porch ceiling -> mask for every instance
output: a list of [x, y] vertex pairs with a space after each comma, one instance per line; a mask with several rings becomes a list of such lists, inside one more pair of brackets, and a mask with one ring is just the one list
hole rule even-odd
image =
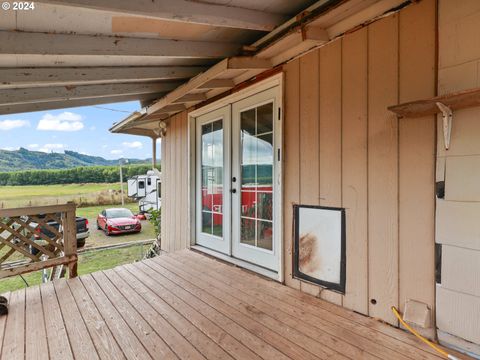
[[258, 74], [275, 67], [317, 47], [322, 46], [351, 30], [399, 10], [402, 7], [407, 5], [412, 1], [396, 0], [357, 0], [335, 1], [322, 0], [317, 2], [306, 9], [301, 14], [279, 26], [269, 33], [249, 46], [244, 48], [243, 56], [229, 57], [218, 63], [149, 104], [139, 111], [113, 126], [110, 131], [116, 133], [138, 134], [139, 129], [148, 132], [149, 136], [156, 137], [160, 134], [160, 121], [165, 120], [177, 113], [200, 104], [236, 87], [247, 80], [255, 78]]
[[35, 9], [27, 11], [0, 10], [0, 115], [5, 114], [134, 100], [141, 100], [143, 105], [162, 97], [181, 84], [226, 57], [245, 54], [243, 46], [252, 43], [312, 4], [316, 0], [266, 0], [262, 1], [240, 0], [225, 1], [217, 0], [204, 1], [174, 0], [153, 1], [149, 0], [35, 0]]

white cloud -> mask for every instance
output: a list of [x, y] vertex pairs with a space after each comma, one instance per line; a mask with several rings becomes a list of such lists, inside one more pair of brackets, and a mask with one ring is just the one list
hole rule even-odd
[[11, 151], [19, 150], [19, 148], [17, 147], [3, 147], [0, 149], [4, 150]]
[[102, 147], [103, 149], [104, 147], [104, 149], [108, 147], [108, 145], [107, 144], [103, 144]]
[[122, 145], [128, 148], [137, 149], [139, 149], [143, 147], [143, 143], [142, 143], [139, 141], [135, 141], [131, 142], [123, 142]]
[[90, 129], [91, 131], [95, 131], [96, 129], [96, 127], [95, 126], [91, 126]]
[[78, 131], [83, 129], [84, 125], [82, 121], [82, 116], [71, 112], [64, 112], [57, 115], [53, 115], [48, 113], [44, 115], [38, 123], [37, 130], [56, 131]]
[[115, 150], [111, 150], [110, 153], [114, 155], [119, 155], [123, 153], [123, 152], [122, 150], [114, 149]]
[[0, 130], [6, 131], [11, 130], [17, 128], [25, 127], [29, 127], [30, 126], [30, 122], [25, 120], [13, 119], [8, 119], [0, 121]]
[[65, 145], [61, 144], [46, 144], [37, 150], [48, 153], [53, 152], [58, 152], [64, 149]]
[[30, 144], [26, 146], [28, 147], [27, 148], [31, 149], [35, 149], [39, 147], [39, 144]]

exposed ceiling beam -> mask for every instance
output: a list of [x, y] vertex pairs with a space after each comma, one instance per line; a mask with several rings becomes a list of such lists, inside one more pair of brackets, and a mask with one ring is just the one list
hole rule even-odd
[[141, 95], [135, 95], [117, 96], [77, 100], [45, 102], [40, 102], [15, 105], [0, 105], [0, 115], [14, 114], [21, 113], [69, 108], [74, 107], [88, 106], [123, 102], [136, 100], [143, 101], [151, 101], [160, 96], [160, 94], [145, 94]]
[[211, 81], [210, 86], [214, 84], [212, 81], [222, 80], [226, 80], [230, 83], [223, 82], [222, 84], [216, 84], [225, 87], [233, 87], [235, 83], [230, 79], [217, 79], [217, 77], [229, 71], [246, 70], [250, 68], [255, 70], [262, 71], [260, 65], [266, 68], [271, 68], [271, 62], [267, 59], [259, 59], [251, 57], [235, 57], [225, 59], [212, 67], [207, 71], [196, 76], [189, 80], [188, 82], [177, 88], [158, 101], [154, 103], [146, 110], [149, 115], [155, 113], [164, 107], [173, 103], [182, 97], [188, 94], [193, 90], [200, 88]]
[[99, 55], [122, 56], [148, 56], [190, 58], [222, 58], [237, 54], [241, 47], [239, 44], [227, 42], [181, 41], [158, 39], [134, 38], [69, 34], [59, 34], [11, 31], [0, 31], [0, 54], [28, 54], [51, 55]]
[[198, 89], [210, 89], [227, 88], [231, 88], [235, 86], [235, 85], [232, 79], [212, 79], [199, 86], [198, 85]]
[[196, 1], [180, 0], [134, 0], [40, 0], [36, 2], [79, 7], [108, 11], [132, 15], [136, 15], [166, 20], [200, 24], [223, 27], [265, 31], [270, 31], [288, 19], [286, 16], [267, 12], [220, 4]]
[[158, 136], [153, 130], [134, 128], [130, 128], [132, 129], [128, 129], [125, 131], [119, 131], [119, 133], [123, 133], [122, 132], [126, 134], [135, 135], [147, 136], [155, 139], [159, 137]]
[[183, 103], [194, 102], [203, 101], [207, 100], [207, 95], [206, 97], [205, 93], [194, 93], [190, 94], [187, 94], [184, 96], [172, 102], [173, 103]]
[[262, 50], [258, 55], [262, 58], [270, 58], [274, 66], [275, 65], [282, 63], [314, 47], [327, 43], [330, 39], [326, 30], [318, 26], [308, 25], [302, 28], [295, 29], [276, 42]]
[[206, 68], [199, 66], [197, 67], [97, 67], [63, 68], [0, 68], [0, 89], [5, 89], [29, 87], [39, 87], [69, 85], [88, 85], [114, 83], [141, 82], [174, 79], [185, 79], [194, 76]]
[[0, 105], [11, 105], [42, 102], [63, 101], [67, 100], [108, 97], [116, 96], [165, 93], [177, 87], [181, 83], [177, 82], [170, 82], [167, 83], [122, 84], [94, 85], [70, 86], [23, 89], [8, 89], [0, 90]]
[[186, 110], [186, 106], [183, 104], [174, 104], [166, 106], [157, 112], [156, 111], [156, 115], [163, 114], [167, 114], [174, 113]]

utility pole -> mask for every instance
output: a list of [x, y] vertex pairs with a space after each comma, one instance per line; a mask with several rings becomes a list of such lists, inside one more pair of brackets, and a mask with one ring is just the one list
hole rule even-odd
[[124, 159], [120, 159], [119, 162], [120, 179], [121, 185], [121, 202], [123, 207], [124, 205], [124, 192], [123, 179], [122, 164], [123, 160], [125, 165], [126, 164], [128, 163], [128, 159], [122, 160]]

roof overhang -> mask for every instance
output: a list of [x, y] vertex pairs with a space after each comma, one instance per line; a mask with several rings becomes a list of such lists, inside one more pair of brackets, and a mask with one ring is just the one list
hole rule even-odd
[[177, 113], [201, 104], [228, 91], [270, 69], [282, 64], [316, 48], [320, 47], [347, 33], [399, 10], [416, 1], [394, 0], [355, 0], [336, 2], [334, 6], [326, 0], [318, 2], [298, 16], [290, 20], [247, 48], [252, 52], [252, 56], [234, 57], [227, 58], [174, 89], [159, 99], [112, 127], [109, 131], [117, 133], [133, 134], [140, 129], [158, 130], [158, 123], [169, 118]]
[[[250, 0], [211, 1], [169, 0], [154, 1], [150, 0], [121, 1], [102, 0], [37, 0], [34, 11], [0, 11], [0, 115], [135, 100], [140, 100], [142, 106], [151, 104], [153, 100], [161, 98], [193, 77], [225, 58], [240, 55], [249, 55], [253, 52], [245, 47], [279, 26], [291, 17], [304, 9], [316, 0], [268, 0], [254, 2]], [[169, 109], [182, 109], [179, 103], [169, 104]], [[203, 99], [200, 95], [190, 95], [186, 100]], [[344, 0], [323, 0], [330, 3]]]

